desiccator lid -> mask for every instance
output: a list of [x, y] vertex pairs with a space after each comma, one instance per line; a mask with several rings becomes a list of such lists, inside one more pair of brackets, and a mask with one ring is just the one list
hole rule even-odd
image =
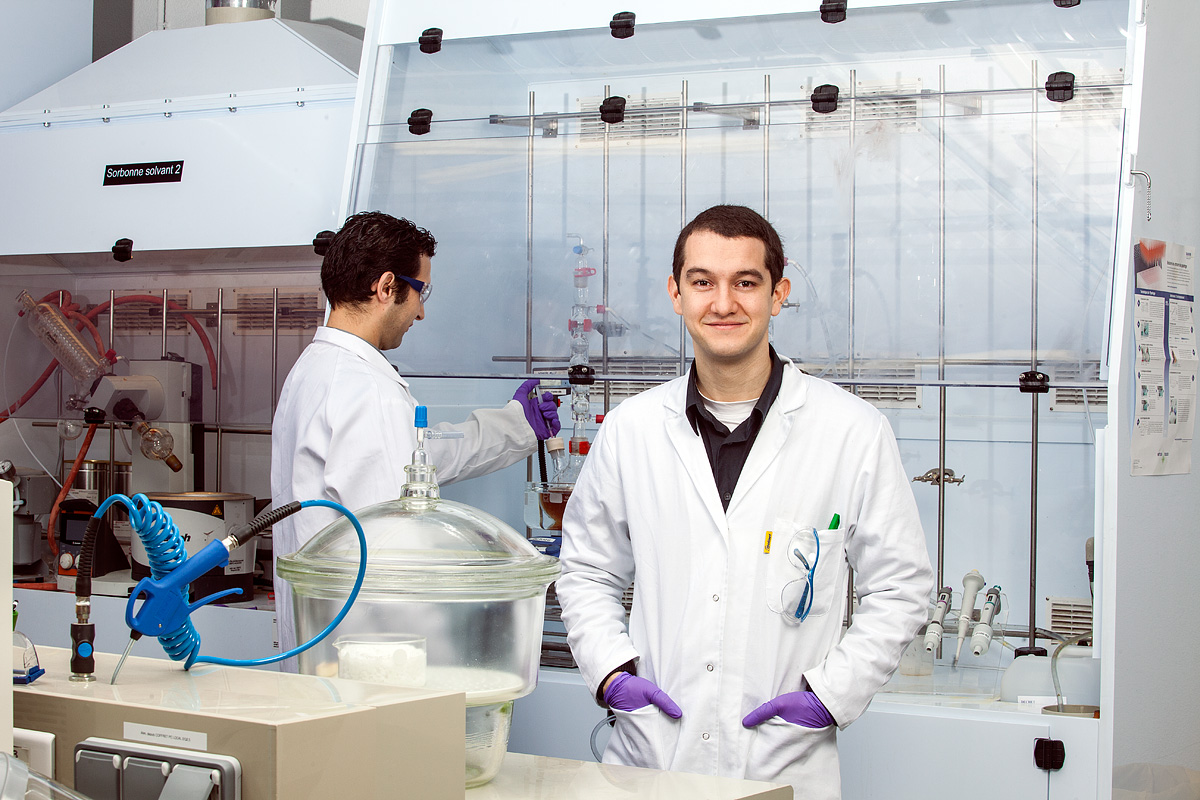
[[[371, 506], [356, 513], [368, 543], [368, 565], [362, 591], [409, 595], [466, 593], [475, 596], [494, 592], [507, 596], [540, 593], [560, 574], [559, 560], [539, 553], [522, 535], [500, 519], [473, 507], [452, 501], [405, 498]], [[276, 570], [300, 594], [345, 595], [355, 578], [359, 561], [358, 538], [349, 520], [343, 516], [322, 530], [295, 553], [278, 558]]]

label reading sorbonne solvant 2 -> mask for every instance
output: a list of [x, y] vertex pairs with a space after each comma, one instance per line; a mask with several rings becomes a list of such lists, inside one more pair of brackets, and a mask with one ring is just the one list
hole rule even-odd
[[127, 164], [109, 165], [105, 166], [103, 186], [118, 185], [181, 182], [184, 162], [180, 160]]

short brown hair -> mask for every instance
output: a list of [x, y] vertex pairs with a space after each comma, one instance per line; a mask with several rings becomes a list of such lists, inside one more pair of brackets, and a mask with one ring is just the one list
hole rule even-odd
[[726, 238], [753, 238], [763, 242], [766, 251], [765, 264], [771, 277], [772, 290], [783, 277], [785, 258], [780, 237], [771, 224], [757, 212], [747, 207], [732, 205], [716, 205], [700, 213], [682, 229], [675, 244], [673, 263], [673, 274], [677, 284], [680, 279], [687, 239], [695, 232], [708, 231]]

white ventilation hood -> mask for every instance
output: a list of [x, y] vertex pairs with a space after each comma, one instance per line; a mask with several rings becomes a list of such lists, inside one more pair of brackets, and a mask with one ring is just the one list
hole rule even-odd
[[[337, 228], [362, 42], [338, 30], [319, 24], [270, 20], [151, 32], [0, 114], [0, 167], [8, 184], [0, 203], [0, 255], [5, 263], [19, 263], [21, 256], [48, 256], [74, 269], [96, 269], [118, 238], [133, 239], [134, 253], [242, 248], [294, 248], [309, 244], [317, 231]], [[101, 258], [77, 258], [78, 254], [101, 254]]]

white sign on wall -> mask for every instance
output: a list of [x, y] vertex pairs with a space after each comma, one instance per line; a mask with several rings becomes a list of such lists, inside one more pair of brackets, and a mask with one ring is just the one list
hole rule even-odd
[[1135, 384], [1132, 454], [1132, 474], [1139, 476], [1190, 473], [1198, 362], [1194, 310], [1194, 247], [1143, 238], [1135, 247], [1134, 258], [1136, 280], [1133, 301], [1134, 332]]

